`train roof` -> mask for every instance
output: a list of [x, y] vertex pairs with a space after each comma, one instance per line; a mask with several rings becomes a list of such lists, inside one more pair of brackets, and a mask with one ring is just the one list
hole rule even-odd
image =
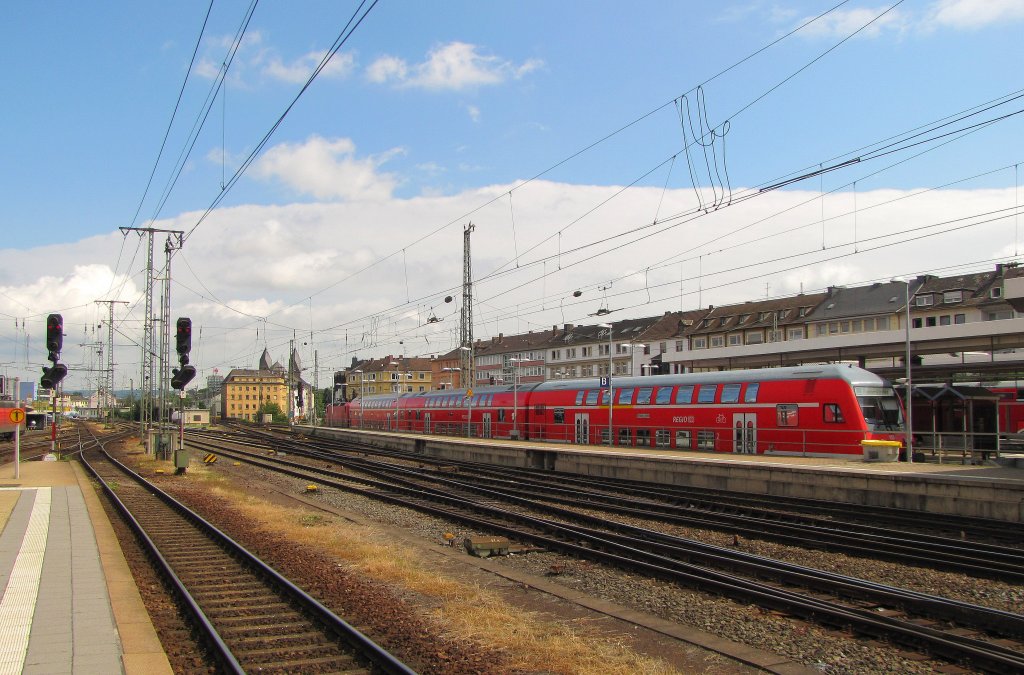
[[[615, 388], [649, 386], [664, 386], [684, 384], [710, 384], [779, 381], [813, 379], [843, 379], [852, 385], [867, 386], [878, 386], [886, 384], [885, 380], [879, 376], [864, 369], [852, 365], [830, 364], [820, 365], [708, 372], [683, 374], [643, 376], [621, 376], [612, 378], [612, 383]], [[579, 380], [554, 380], [541, 383], [536, 386], [536, 391], [548, 391], [564, 389], [597, 388], [601, 385], [599, 377]]]
[[[679, 374], [644, 376], [614, 376], [612, 382], [614, 388], [650, 386], [671, 386], [683, 384], [711, 384], [819, 379], [840, 379], [849, 382], [851, 386], [886, 386], [888, 382], [876, 374], [856, 366], [840, 364], [823, 364], [817, 365]], [[600, 378], [553, 380], [537, 383], [519, 384], [519, 392], [591, 389], [600, 388]], [[447, 389], [419, 392], [391, 393], [365, 397], [368, 401], [414, 397], [437, 398], [452, 396], [466, 396], [466, 389]], [[513, 392], [516, 388], [510, 384], [480, 386], [472, 388], [474, 395]]]

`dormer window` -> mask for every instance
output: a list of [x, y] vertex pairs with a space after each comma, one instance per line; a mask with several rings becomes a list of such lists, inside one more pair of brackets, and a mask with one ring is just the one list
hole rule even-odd
[[927, 294], [925, 295], [919, 295], [914, 298], [914, 302], [916, 306], [929, 306], [933, 305], [933, 299], [931, 294]]
[[989, 296], [993, 299], [997, 299], [1002, 298], [1002, 288], [998, 286], [993, 286], [990, 290]]
[[963, 298], [962, 291], [959, 290], [955, 291], [948, 291], [943, 294], [943, 303], [949, 304], [950, 303], [955, 303], [962, 302]]

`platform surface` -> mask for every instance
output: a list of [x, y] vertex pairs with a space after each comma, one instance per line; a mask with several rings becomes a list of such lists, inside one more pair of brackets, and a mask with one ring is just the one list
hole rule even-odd
[[17, 480], [13, 464], [0, 465], [0, 675], [20, 673], [42, 674], [63, 673], [172, 673], [110, 524], [96, 494], [78, 463], [62, 461], [34, 461], [21, 463]]

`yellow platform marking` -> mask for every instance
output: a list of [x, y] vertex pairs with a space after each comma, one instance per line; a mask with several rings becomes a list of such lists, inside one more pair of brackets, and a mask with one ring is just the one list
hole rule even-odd
[[205, 456], [203, 461], [208, 464], [213, 463], [217, 461], [217, 457], [214, 453], [210, 453]]

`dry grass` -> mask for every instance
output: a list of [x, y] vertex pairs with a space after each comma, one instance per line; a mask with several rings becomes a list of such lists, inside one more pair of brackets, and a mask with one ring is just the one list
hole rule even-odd
[[193, 463], [188, 472], [193, 478], [213, 482], [210, 491], [229, 500], [250, 518], [264, 523], [267, 529], [305, 546], [316, 547], [344, 561], [362, 574], [424, 597], [434, 603], [434, 618], [444, 625], [452, 638], [473, 640], [496, 647], [509, 655], [515, 667], [523, 671], [574, 674], [632, 675], [638, 673], [658, 675], [678, 672], [665, 662], [637, 654], [621, 639], [595, 634], [584, 626], [570, 626], [536, 613], [527, 613], [503, 600], [499, 595], [470, 584], [444, 577], [429, 569], [408, 550], [390, 543], [380, 531], [299, 509], [285, 508], [239, 491], [204, 467], [197, 470]]

